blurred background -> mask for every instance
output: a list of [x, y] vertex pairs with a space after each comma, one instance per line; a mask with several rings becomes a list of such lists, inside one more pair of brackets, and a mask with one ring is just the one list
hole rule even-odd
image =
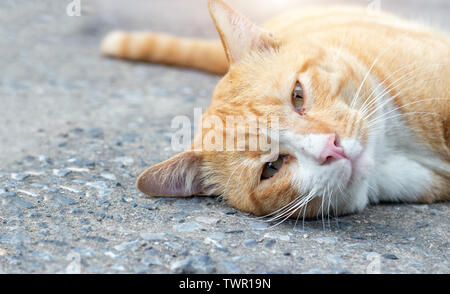
[[[128, 1], [125, 6], [121, 0], [96, 0], [91, 2], [99, 21], [104, 21], [113, 26], [117, 25], [130, 29], [139, 29], [148, 28], [191, 36], [200, 36], [215, 37], [216, 33], [210, 19], [206, 6], [206, 0], [173, 0], [169, 1], [159, 0], [138, 0]], [[450, 25], [447, 19], [450, 11], [450, 2], [443, 0], [422, 1], [418, 0], [354, 0], [229, 0], [228, 3], [233, 7], [241, 11], [257, 23], [262, 23], [272, 16], [289, 9], [310, 5], [355, 5], [365, 7], [372, 6], [387, 10], [411, 19], [415, 19], [446, 29]]]

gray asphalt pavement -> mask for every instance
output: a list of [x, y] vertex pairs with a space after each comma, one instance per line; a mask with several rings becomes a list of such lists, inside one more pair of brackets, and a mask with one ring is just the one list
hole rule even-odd
[[[193, 107], [206, 107], [218, 77], [191, 70], [108, 59], [99, 55], [98, 46], [102, 36], [111, 29], [143, 29], [164, 31], [185, 36], [216, 37], [206, 9], [206, 1], [157, 0], [145, 1], [81, 0], [81, 16], [68, 16], [65, 9], [71, 0], [8, 0], [0, 2], [0, 273], [380, 273], [449, 273], [449, 221], [450, 203], [428, 205], [386, 204], [370, 207], [360, 214], [330, 219], [301, 222], [288, 221], [274, 228], [250, 215], [235, 210], [213, 197], [167, 198], [147, 198], [134, 189], [135, 178], [146, 167], [172, 156], [170, 120], [177, 115], [193, 116]], [[450, 32], [450, 3], [444, 0], [426, 1], [406, 1], [381, 1], [381, 7]], [[230, 1], [229, 2], [258, 22], [283, 9], [317, 1]], [[347, 2], [367, 5], [368, 1]]]

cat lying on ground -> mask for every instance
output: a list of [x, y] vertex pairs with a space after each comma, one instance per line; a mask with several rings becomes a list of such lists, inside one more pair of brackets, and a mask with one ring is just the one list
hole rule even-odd
[[[119, 58], [155, 62], [198, 69], [224, 75], [216, 87], [211, 104], [202, 117], [203, 123], [190, 149], [144, 171], [137, 181], [137, 188], [148, 195], [159, 196], [220, 195], [236, 208], [259, 215], [272, 215], [274, 219], [348, 214], [361, 211], [368, 204], [383, 201], [430, 203], [450, 200], [450, 38], [444, 34], [386, 13], [369, 13], [364, 9], [348, 7], [318, 7], [291, 11], [276, 17], [260, 28], [220, 0], [209, 0], [209, 9], [222, 41], [180, 38], [162, 33], [132, 32], [112, 32], [102, 41], [102, 54]], [[229, 117], [241, 117], [244, 124], [256, 118], [265, 118], [251, 131], [244, 127], [244, 149], [221, 149], [225, 141], [235, 147], [238, 143], [236, 128], [227, 124]], [[250, 147], [248, 142], [263, 137], [277, 146], [277, 153]], [[223, 125], [218, 131], [213, 125]]]

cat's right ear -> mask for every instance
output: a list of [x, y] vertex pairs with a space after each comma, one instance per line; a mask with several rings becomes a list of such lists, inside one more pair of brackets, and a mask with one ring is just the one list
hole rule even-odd
[[209, 10], [220, 37], [230, 64], [237, 62], [247, 54], [253, 50], [263, 50], [269, 48], [273, 48], [279, 46], [278, 42], [271, 33], [257, 26], [241, 14], [233, 9], [221, 0], [209, 0]]

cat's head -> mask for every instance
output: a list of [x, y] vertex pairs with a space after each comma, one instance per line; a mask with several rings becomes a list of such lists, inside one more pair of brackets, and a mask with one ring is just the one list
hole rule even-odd
[[[300, 214], [309, 217], [324, 214], [345, 213], [362, 207], [367, 199], [359, 200], [367, 191], [366, 173], [372, 164], [370, 135], [365, 126], [360, 109], [361, 103], [354, 99], [356, 93], [360, 96], [369, 95], [373, 90], [369, 83], [360, 83], [367, 71], [360, 64], [344, 51], [337, 48], [325, 48], [312, 40], [298, 36], [297, 42], [287, 42], [256, 26], [221, 1], [210, 1], [210, 11], [224, 46], [230, 66], [229, 72], [224, 76], [215, 88], [212, 104], [203, 115], [201, 131], [197, 134], [191, 149], [148, 169], [142, 173], [137, 182], [138, 189], [148, 195], [161, 196], [220, 195], [236, 208], [260, 215], [276, 212], [286, 216]], [[244, 124], [257, 119], [258, 123], [255, 128], [242, 128], [245, 149], [236, 150], [238, 138], [235, 128], [226, 121], [229, 117], [243, 119]], [[269, 143], [270, 151], [257, 144], [252, 150], [251, 142], [260, 142], [261, 137]], [[231, 136], [234, 148], [221, 148]], [[224, 126], [216, 130], [217, 125]]]

